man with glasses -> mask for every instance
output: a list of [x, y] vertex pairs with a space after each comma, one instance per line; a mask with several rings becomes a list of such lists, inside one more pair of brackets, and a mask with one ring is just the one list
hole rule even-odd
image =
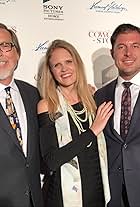
[[7, 52], [11, 51], [14, 46], [15, 46], [14, 43], [10, 42], [4, 42], [0, 43], [0, 50], [3, 52]]
[[[4, 24], [0, 23], [0, 207], [42, 207], [42, 203], [40, 181], [40, 168], [39, 164], [40, 158], [39, 159], [38, 126], [36, 108], [36, 106], [40, 98], [37, 89], [29, 84], [25, 82], [18, 80], [14, 79], [13, 75], [15, 70], [18, 66], [18, 62], [21, 54], [21, 50], [16, 34], [11, 30], [7, 28]], [[20, 134], [21, 142], [18, 140]]]

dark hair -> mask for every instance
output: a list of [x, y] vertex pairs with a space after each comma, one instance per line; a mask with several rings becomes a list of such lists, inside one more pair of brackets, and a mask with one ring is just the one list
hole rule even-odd
[[118, 36], [119, 35], [125, 33], [136, 31], [136, 32], [140, 33], [140, 28], [134, 25], [130, 24], [122, 24], [118, 26], [114, 31], [110, 39], [112, 46], [112, 50], [114, 47], [114, 45]]
[[14, 44], [16, 49], [19, 56], [21, 55], [21, 50], [18, 39], [15, 33], [13, 33], [15, 32], [10, 29], [8, 29], [6, 25], [2, 23], [0, 23], [0, 29], [3, 29], [9, 32], [11, 36], [12, 41]]

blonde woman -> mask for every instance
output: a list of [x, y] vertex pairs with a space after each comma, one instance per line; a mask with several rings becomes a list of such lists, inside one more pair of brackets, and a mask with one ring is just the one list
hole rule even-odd
[[84, 70], [84, 65], [76, 49], [69, 43], [63, 40], [54, 40], [48, 49], [45, 58], [45, 63], [40, 74], [40, 78], [38, 84], [42, 99], [38, 105], [38, 114], [40, 125], [40, 141], [42, 157], [48, 170], [46, 170], [43, 188], [44, 206], [46, 207], [105, 207], [110, 198], [107, 170], [106, 146], [102, 131], [113, 111], [111, 102], [103, 103], [96, 112], [96, 106], [88, 86]]

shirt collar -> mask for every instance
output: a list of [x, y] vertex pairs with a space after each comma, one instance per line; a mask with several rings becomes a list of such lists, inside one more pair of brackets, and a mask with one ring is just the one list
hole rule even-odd
[[136, 74], [131, 80], [132, 83], [138, 86], [140, 86], [140, 72]]
[[10, 86], [14, 91], [18, 91], [18, 88], [15, 82], [14, 78], [13, 78], [9, 85], [6, 86], [6, 85], [0, 83], [0, 94], [6, 87]]
[[[135, 85], [140, 87], [140, 72], [138, 72], [133, 78], [128, 81]], [[118, 81], [117, 82], [118, 88], [121, 84], [122, 85], [123, 82], [126, 82], [126, 80], [125, 80], [120, 76], [118, 76]]]

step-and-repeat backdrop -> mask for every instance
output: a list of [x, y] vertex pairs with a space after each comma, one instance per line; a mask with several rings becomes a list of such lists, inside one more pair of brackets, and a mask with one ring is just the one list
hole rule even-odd
[[15, 74], [17, 78], [24, 80], [36, 86], [36, 79], [38, 68], [43, 60], [43, 57], [51, 41], [55, 39], [63, 39], [73, 44], [77, 49], [85, 63], [87, 79], [89, 83], [94, 84], [98, 87], [100, 87], [112, 79], [117, 75], [117, 70], [110, 55], [110, 37], [115, 27], [122, 23], [131, 23], [140, 26], [140, 21], [139, 12], [140, 4], [139, 0], [72, 0], [28, 0], [0, 0], [0, 22], [6, 24], [7, 26], [15, 31], [19, 39], [22, 50], [22, 53], [18, 68]]

